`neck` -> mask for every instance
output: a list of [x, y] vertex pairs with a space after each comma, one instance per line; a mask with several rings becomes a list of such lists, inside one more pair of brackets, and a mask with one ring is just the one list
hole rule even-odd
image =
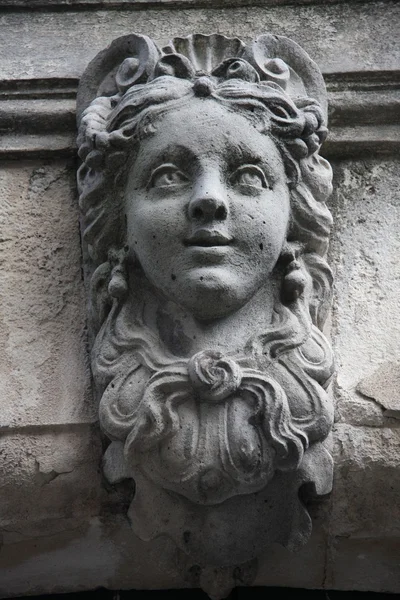
[[162, 299], [153, 294], [147, 296], [143, 314], [145, 324], [158, 335], [165, 346], [174, 356], [189, 357], [202, 350], [213, 350], [231, 354], [241, 354], [247, 341], [256, 334], [270, 329], [275, 298], [275, 286], [269, 282], [268, 286], [261, 289], [252, 297], [248, 303], [237, 311], [223, 317], [207, 321], [199, 320], [186, 310], [173, 302]]

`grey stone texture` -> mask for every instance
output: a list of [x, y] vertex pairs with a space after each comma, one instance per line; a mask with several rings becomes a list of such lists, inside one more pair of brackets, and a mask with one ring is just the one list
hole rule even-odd
[[400, 13], [398, 2], [369, 2], [320, 3], [315, 5], [249, 6], [229, 8], [216, 7], [208, 10], [183, 5], [178, 9], [147, 9], [141, 4], [138, 10], [124, 10], [123, 4], [116, 11], [104, 10], [73, 11], [71, 4], [66, 11], [6, 12], [2, 17], [1, 28], [3, 41], [0, 56], [2, 62], [3, 78], [12, 79], [51, 77], [79, 78], [90, 60], [113, 40], [120, 36], [133, 32], [144, 35], [150, 35], [161, 47], [176, 35], [184, 36], [196, 32], [208, 34], [216, 32], [232, 37], [237, 36], [247, 42], [264, 32], [271, 32], [293, 38], [315, 61], [324, 73], [341, 72], [398, 70], [400, 49], [396, 43]]
[[[400, 333], [398, 325], [399, 233], [398, 93], [399, 87], [398, 33], [400, 5], [396, 2], [367, 2], [327, 4], [198, 8], [183, 3], [179, 6], [132, 10], [100, 10], [94, 5], [75, 12], [68, 6], [40, 11], [2, 9], [0, 24], [1, 49], [0, 120], [4, 134], [1, 147], [0, 260], [1, 449], [0, 512], [0, 596], [79, 591], [105, 585], [111, 589], [156, 589], [201, 585], [168, 539], [143, 542], [133, 536], [125, 515], [134, 491], [126, 484], [105, 484], [100, 471], [102, 441], [91, 393], [77, 197], [75, 185], [74, 103], [77, 81], [88, 61], [112, 39], [133, 31], [151, 35], [160, 43], [196, 31], [237, 35], [246, 41], [267, 31], [287, 35], [299, 43], [322, 68], [329, 89], [331, 134], [326, 146], [334, 170], [334, 193], [328, 203], [335, 219], [328, 260], [335, 273], [335, 295], [331, 318], [325, 333], [331, 338], [339, 372], [333, 393], [337, 419], [330, 442], [335, 464], [333, 491], [329, 498], [309, 505], [314, 527], [310, 541], [296, 555], [279, 546], [259, 558], [259, 569], [253, 584], [400, 592], [400, 516], [398, 384]], [[253, 575], [242, 573], [244, 584]], [[212, 571], [202, 577], [213, 582]]]
[[2, 403], [0, 428], [18, 428], [30, 426], [79, 424], [94, 422], [96, 413], [91, 396], [85, 334], [85, 301], [81, 279], [78, 215], [74, 194], [73, 170], [63, 161], [49, 164], [23, 162], [2, 164], [1, 187], [4, 194], [1, 209], [1, 277], [2, 312], [1, 330], [4, 342], [0, 347], [0, 380]]
[[173, 40], [161, 51], [149, 37], [133, 35], [118, 38], [92, 61], [82, 77], [77, 98], [79, 156], [83, 160], [77, 174], [87, 269], [90, 276], [89, 319], [93, 376], [99, 401], [99, 423], [111, 442], [105, 453], [105, 474], [110, 483], [133, 479], [136, 493], [127, 513], [134, 532], [145, 541], [168, 535], [180, 549], [187, 572], [198, 570], [199, 585], [215, 599], [225, 597], [238, 580], [237, 572], [249, 585], [257, 574], [257, 557], [274, 542], [296, 551], [308, 541], [312, 523], [299, 498], [302, 488], [313, 489], [316, 497], [331, 492], [333, 460], [323, 444], [333, 424], [333, 402], [327, 392], [335, 368], [331, 349], [321, 330], [326, 319], [332, 292], [332, 273], [325, 260], [332, 218], [325, 204], [332, 190], [330, 164], [318, 154], [326, 135], [326, 89], [319, 69], [300, 47], [287, 37], [264, 35], [246, 45], [236, 37], [196, 34]]

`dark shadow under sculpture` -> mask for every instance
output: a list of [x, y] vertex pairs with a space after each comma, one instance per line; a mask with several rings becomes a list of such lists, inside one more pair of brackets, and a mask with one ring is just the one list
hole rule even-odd
[[148, 37], [132, 35], [120, 38], [94, 59], [83, 76], [78, 97], [80, 167], [78, 180], [90, 279], [90, 326], [93, 343], [92, 368], [98, 397], [101, 427], [112, 441], [104, 457], [105, 474], [112, 483], [133, 477], [137, 489], [128, 514], [134, 531], [144, 541], [167, 534], [194, 565], [220, 567], [226, 571], [255, 559], [273, 541], [294, 550], [308, 541], [312, 522], [298, 495], [305, 483], [319, 496], [331, 490], [332, 460], [323, 443], [334, 421], [332, 403], [326, 391], [334, 369], [330, 347], [321, 330], [330, 306], [332, 275], [325, 258], [332, 218], [324, 202], [331, 192], [331, 166], [317, 153], [326, 135], [326, 93], [321, 73], [305, 52], [289, 39], [265, 34], [249, 45], [220, 35], [179, 37], [161, 51]]

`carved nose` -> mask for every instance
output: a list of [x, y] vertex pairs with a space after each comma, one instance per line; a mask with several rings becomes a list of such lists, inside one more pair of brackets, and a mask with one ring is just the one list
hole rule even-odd
[[227, 204], [223, 199], [213, 195], [202, 195], [191, 200], [188, 210], [190, 220], [193, 220], [202, 222], [206, 222], [215, 220], [222, 221], [226, 219], [228, 215], [228, 208]]

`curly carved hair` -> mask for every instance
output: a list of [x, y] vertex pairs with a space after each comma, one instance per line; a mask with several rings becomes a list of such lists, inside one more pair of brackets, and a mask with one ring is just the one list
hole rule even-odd
[[83, 114], [78, 139], [80, 156], [83, 162], [78, 172], [78, 182], [81, 209], [84, 217], [84, 238], [95, 267], [109, 262], [111, 252], [122, 248], [125, 243], [123, 188], [121, 184], [143, 138], [154, 133], [156, 124], [167, 111], [177, 110], [197, 96], [204, 97], [221, 104], [229, 111], [240, 112], [256, 127], [274, 140], [282, 156], [288, 179], [291, 201], [291, 217], [287, 240], [289, 244], [301, 258], [303, 267], [311, 277], [314, 289], [309, 308], [314, 323], [321, 327], [330, 301], [332, 279], [329, 267], [323, 257], [326, 252], [332, 220], [325, 202], [331, 191], [331, 170], [329, 164], [317, 153], [327, 133], [321, 108], [315, 100], [308, 98], [292, 99], [275, 83], [249, 81], [244, 78], [225, 78], [219, 81], [214, 77], [202, 76], [191, 80], [163, 75], [146, 84], [133, 86], [125, 92], [109, 97], [97, 97]]
[[[331, 403], [325, 392], [333, 371], [333, 359], [328, 342], [318, 328], [322, 329], [330, 302], [333, 276], [324, 258], [327, 248], [332, 220], [325, 202], [331, 191], [331, 168], [318, 152], [327, 134], [323, 111], [319, 103], [306, 95], [294, 96], [284, 91], [284, 87], [271, 80], [262, 80], [254, 67], [243, 58], [227, 59], [209, 74], [191, 70], [178, 54], [160, 58], [145, 82], [119, 86], [118, 94], [97, 97], [81, 116], [79, 136], [79, 154], [83, 162], [78, 173], [80, 204], [84, 219], [84, 235], [95, 270], [92, 277], [92, 308], [97, 320], [92, 364], [94, 377], [101, 397], [100, 416], [103, 427], [111, 439], [127, 440], [125, 450], [129, 456], [131, 446], [151, 441], [147, 428], [144, 434], [136, 425], [145, 413], [149, 418], [140, 423], [163, 424], [164, 429], [155, 432], [157, 441], [172, 433], [166, 425], [177, 422], [175, 408], [167, 402], [154, 402], [159, 390], [154, 384], [173, 373], [174, 382], [182, 371], [182, 381], [185, 386], [192, 363], [169, 354], [152, 331], [137, 319], [133, 322], [130, 305], [112, 294], [109, 284], [126, 242], [123, 182], [143, 139], [156, 133], [164, 115], [191, 103], [195, 97], [220, 104], [228, 110], [245, 116], [251, 125], [272, 138], [282, 156], [290, 192], [291, 215], [286, 240], [276, 274], [287, 284], [290, 277], [290, 265], [296, 264], [296, 277], [307, 282], [307, 294], [279, 298], [274, 309], [275, 320], [270, 328], [249, 339], [242, 353], [252, 364], [251, 374], [263, 377], [263, 359], [270, 360], [269, 373], [279, 391], [270, 406], [264, 406], [270, 428], [266, 436], [277, 441], [276, 450], [284, 448], [296, 468], [309, 444], [324, 439], [330, 430], [332, 419]], [[147, 374], [146, 392], [138, 390], [135, 397], [124, 392], [125, 380], [140, 364]], [[296, 408], [306, 396], [306, 418], [296, 419]], [[121, 403], [127, 396], [130, 400], [128, 413]], [[158, 409], [170, 412], [159, 417]], [[125, 379], [117, 379], [122, 372]]]

